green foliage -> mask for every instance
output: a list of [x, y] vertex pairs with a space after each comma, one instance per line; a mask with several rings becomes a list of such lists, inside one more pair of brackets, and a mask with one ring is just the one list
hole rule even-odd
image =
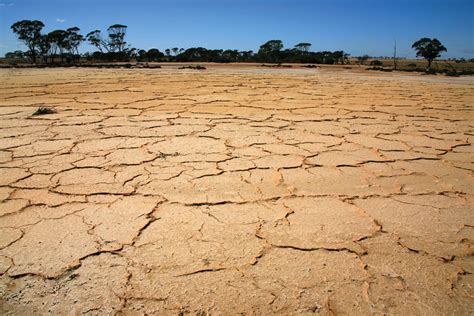
[[22, 51], [21, 50], [17, 50], [12, 52], [8, 52], [5, 54], [5, 58], [12, 59], [18, 59], [20, 60], [25, 59], [27, 58], [26, 54]]
[[258, 52], [258, 56], [260, 61], [271, 62], [275, 62], [275, 63], [280, 61], [282, 56], [281, 50], [283, 49], [283, 44], [281, 40], [270, 40], [260, 46], [260, 48]]
[[[120, 24], [111, 25], [107, 30], [107, 36], [103, 36], [100, 30], [90, 31], [85, 37], [81, 35], [79, 27], [73, 27], [66, 30], [55, 30], [47, 34], [41, 34], [41, 30], [44, 26], [43, 22], [25, 20], [12, 24], [12, 30], [18, 34], [20, 40], [24, 41], [30, 49], [27, 53], [20, 55], [30, 57], [35, 63], [37, 54], [42, 55], [44, 63], [54, 63], [56, 58], [60, 57], [61, 65], [65, 65], [79, 61], [79, 45], [86, 40], [99, 50], [92, 53], [86, 53], [84, 57], [88, 60], [97, 60], [109, 62], [116, 61], [128, 62], [133, 59], [139, 61], [163, 61], [164, 54], [157, 49], [146, 51], [142, 49], [130, 48], [125, 39], [127, 26]], [[257, 55], [252, 51], [246, 51], [214, 49], [210, 50], [203, 47], [195, 47], [186, 49], [175, 47], [165, 50], [166, 56], [166, 61], [189, 62], [217, 62], [221, 63], [232, 62], [257, 62], [281, 64], [286, 63], [326, 64], [345, 63], [348, 55], [341, 51], [329, 52], [331, 51], [313, 52], [309, 51], [311, 44], [305, 42], [299, 43], [290, 49], [284, 49], [282, 40], [271, 40], [261, 45]], [[10, 57], [20, 58], [19, 54], [10, 54]]]
[[38, 46], [41, 36], [41, 31], [44, 26], [43, 22], [36, 20], [24, 20], [14, 23], [11, 27], [12, 31], [17, 34], [19, 40], [23, 42], [28, 47], [33, 63], [36, 63], [36, 47]]
[[331, 51], [315, 52], [304, 52], [296, 48], [281, 50], [283, 46], [282, 42], [278, 40], [267, 41], [261, 48], [257, 54], [252, 51], [224, 50], [211, 50], [201, 47], [196, 47], [181, 51], [177, 56], [170, 57], [179, 62], [217, 62], [221, 63], [232, 62], [255, 62], [280, 64], [285, 63], [325, 64], [332, 64], [339, 63], [343, 64], [348, 55], [341, 51], [329, 52]]
[[296, 49], [302, 52], [308, 52], [312, 44], [310, 43], [306, 43], [302, 42], [304, 43], [300, 43], [294, 46]]
[[283, 50], [283, 44], [281, 40], [272, 40], [268, 41], [264, 44], [260, 46], [259, 54], [265, 54], [277, 52], [281, 51], [282, 48]]
[[425, 58], [428, 62], [428, 70], [430, 67], [432, 62], [435, 58], [440, 57], [442, 52], [447, 52], [447, 48], [441, 44], [439, 40], [435, 38], [434, 39], [426, 38], [422, 38], [414, 43], [413, 42], [412, 48], [416, 50], [416, 56]]
[[96, 30], [89, 32], [86, 36], [86, 40], [90, 42], [89, 43], [97, 48], [101, 52], [103, 52], [103, 47], [107, 48], [106, 47], [105, 41], [102, 39], [101, 32], [100, 30]]
[[149, 49], [148, 52], [144, 53], [143, 56], [147, 61], [160, 61], [163, 56], [164, 58], [164, 54], [157, 49], [155, 48], [151, 48], [153, 49]]
[[[95, 30], [90, 32], [86, 35], [86, 39], [89, 43], [97, 48], [102, 53], [116, 53], [127, 53], [127, 43], [125, 40], [127, 25], [115, 24], [110, 26], [107, 30], [108, 37], [104, 38], [100, 30]], [[117, 55], [121, 57], [121, 54]]]
[[125, 49], [127, 42], [126, 44], [125, 38], [127, 27], [126, 25], [116, 24], [114, 24], [107, 29], [109, 38], [107, 43], [108, 45], [108, 51], [114, 52], [118, 51], [119, 52], [123, 52]]

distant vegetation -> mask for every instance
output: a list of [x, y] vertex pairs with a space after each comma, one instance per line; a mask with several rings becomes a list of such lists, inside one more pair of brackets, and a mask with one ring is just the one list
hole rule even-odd
[[[44, 26], [43, 22], [36, 20], [23, 20], [12, 24], [11, 29], [25, 45], [29, 49], [25, 52], [19, 51], [10, 52], [5, 55], [6, 58], [19, 60], [30, 59], [32, 63], [37, 63], [39, 58], [43, 64], [66, 63], [70, 64], [78, 62], [81, 57], [90, 61], [130, 61], [165, 62], [169, 61], [182, 62], [251, 62], [274, 63], [302, 63], [325, 64], [345, 64], [349, 55], [341, 51], [310, 52], [311, 44], [302, 42], [291, 48], [285, 49], [281, 40], [271, 40], [260, 46], [258, 52], [248, 51], [213, 49], [208, 49], [201, 47], [196, 47], [185, 49], [176, 47], [164, 50], [164, 53], [155, 48], [149, 49], [148, 51], [131, 47], [126, 41], [127, 26], [120, 24], [111, 25], [104, 34], [99, 30], [90, 31], [86, 36], [81, 35], [79, 27], [74, 27], [64, 30], [55, 30], [45, 34], [41, 33]], [[95, 47], [97, 51], [80, 55], [78, 49], [81, 43], [85, 41]]]
[[[127, 25], [115, 24], [108, 27], [106, 33], [99, 30], [94, 30], [82, 36], [78, 27], [74, 27], [63, 30], [59, 29], [45, 34], [41, 32], [44, 27], [43, 22], [36, 20], [23, 20], [15, 23], [10, 27], [27, 48], [25, 52], [19, 50], [5, 54], [5, 58], [9, 59], [12, 63], [29, 61], [35, 64], [48, 65], [74, 65], [80, 62], [126, 62], [134, 61], [139, 62], [216, 62], [220, 63], [239, 62], [270, 63], [280, 65], [284, 63], [297, 63], [312, 64], [312, 67], [317, 67], [313, 64], [348, 64], [352, 62], [361, 65], [369, 64], [375, 70], [387, 69], [386, 67], [408, 71], [436, 71], [431, 68], [432, 62], [448, 49], [437, 39], [422, 38], [414, 43], [411, 47], [416, 50], [417, 57], [423, 57], [427, 62], [427, 67], [423, 69], [421, 64], [410, 63], [403, 67], [403, 63], [396, 55], [396, 45], [392, 64], [386, 63], [387, 58], [374, 59], [367, 55], [351, 58], [349, 54], [343, 51], [326, 51], [314, 52], [310, 51], [312, 43], [302, 42], [291, 48], [285, 48], [282, 40], [270, 40], [260, 46], [258, 52], [248, 51], [213, 49], [207, 49], [203, 47], [194, 47], [186, 49], [175, 47], [166, 49], [162, 53], [157, 47], [147, 50], [131, 47], [126, 40]], [[79, 54], [79, 47], [83, 42], [87, 42], [98, 50]], [[457, 70], [450, 63], [444, 62], [449, 66], [442, 69], [452, 72]], [[463, 63], [468, 61], [460, 59], [455, 61]]]

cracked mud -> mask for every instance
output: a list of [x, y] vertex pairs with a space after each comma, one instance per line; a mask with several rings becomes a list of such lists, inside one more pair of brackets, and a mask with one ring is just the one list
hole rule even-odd
[[[4, 314], [225, 314], [314, 313], [327, 314], [474, 314], [474, 180], [474, 146], [473, 82], [469, 80], [373, 75], [323, 71], [247, 71], [213, 69], [203, 72], [168, 70], [0, 70], [0, 313]], [[56, 107], [58, 113], [39, 117], [31, 115], [38, 106]]]

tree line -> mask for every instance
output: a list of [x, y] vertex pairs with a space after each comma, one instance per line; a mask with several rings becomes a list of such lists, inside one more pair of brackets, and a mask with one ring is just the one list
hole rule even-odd
[[[7, 53], [4, 57], [11, 58], [29, 58], [33, 63], [37, 63], [39, 59], [44, 63], [78, 63], [81, 56], [87, 60], [108, 61], [165, 61], [188, 62], [252, 62], [277, 63], [347, 64], [349, 55], [343, 51], [326, 51], [314, 52], [310, 51], [311, 43], [302, 42], [291, 48], [284, 49], [282, 40], [270, 40], [260, 46], [258, 52], [248, 51], [213, 49], [207, 49], [203, 47], [195, 47], [186, 49], [176, 48], [166, 49], [164, 53], [155, 48], [147, 50], [134, 48], [126, 42], [127, 25], [117, 24], [109, 26], [104, 34], [99, 30], [91, 31], [84, 36], [80, 34], [80, 30], [77, 26], [65, 30], [59, 29], [45, 34], [41, 32], [44, 27], [43, 22], [36, 20], [23, 20], [15, 23], [11, 26], [12, 30], [25, 45], [29, 49], [25, 52], [19, 51]], [[447, 50], [437, 39], [422, 38], [411, 46], [417, 51], [417, 57], [422, 57], [428, 60], [428, 68], [434, 59]], [[92, 53], [79, 54], [79, 46], [86, 41], [98, 50]], [[362, 65], [369, 57], [365, 55], [357, 58]]]

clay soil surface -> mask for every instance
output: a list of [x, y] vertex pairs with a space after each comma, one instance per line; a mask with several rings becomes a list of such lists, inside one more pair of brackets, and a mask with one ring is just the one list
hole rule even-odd
[[[257, 67], [211, 67], [204, 71], [169, 69], [4, 69], [0, 73], [0, 314], [192, 314], [372, 314], [425, 315], [474, 313], [474, 180], [473, 79], [367, 73], [325, 69], [264, 69]], [[57, 114], [31, 116], [39, 106], [55, 107]]]

